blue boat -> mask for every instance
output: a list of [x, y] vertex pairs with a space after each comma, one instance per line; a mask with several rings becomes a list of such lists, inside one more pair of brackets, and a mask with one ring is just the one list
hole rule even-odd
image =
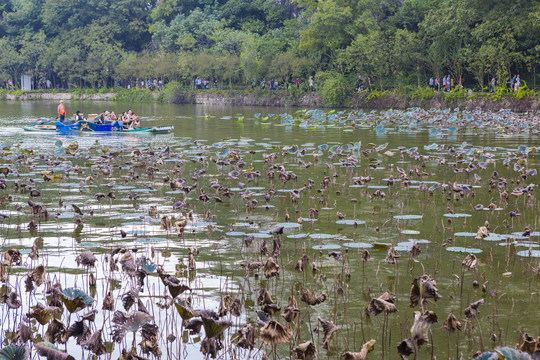
[[131, 129], [130, 130], [124, 129], [122, 121], [116, 121], [109, 124], [99, 124], [89, 121], [77, 121], [69, 120], [62, 122], [57, 121], [54, 125], [50, 123], [51, 120], [42, 118], [37, 120], [34, 124], [22, 128], [26, 131], [41, 132], [81, 133], [95, 133], [99, 134], [103, 133], [128, 134], [140, 134], [147, 133], [160, 134], [171, 133], [169, 132], [175, 128], [172, 125], [147, 128]]

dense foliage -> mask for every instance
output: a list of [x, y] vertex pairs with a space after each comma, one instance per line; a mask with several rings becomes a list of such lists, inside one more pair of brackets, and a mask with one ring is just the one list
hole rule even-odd
[[176, 80], [185, 86], [193, 83], [193, 77], [201, 76], [224, 87], [245, 86], [254, 78], [258, 87], [262, 79], [294, 84], [295, 77], [300, 77], [302, 86], [306, 89], [308, 76], [315, 76], [316, 83], [324, 78], [334, 84], [356, 84], [359, 77], [371, 79], [371, 85], [378, 89], [425, 86], [428, 78], [450, 74], [456, 81], [463, 76], [466, 86], [484, 88], [495, 75], [502, 84], [510, 76], [518, 72], [531, 88], [536, 85], [537, 65], [540, 59], [540, 2], [526, 0], [197, 0], [4, 0], [0, 4], [0, 84], [12, 78], [17, 86], [21, 74], [31, 74], [35, 80], [50, 79], [54, 87], [88, 87], [124, 85], [137, 79], [161, 79], [165, 82]]

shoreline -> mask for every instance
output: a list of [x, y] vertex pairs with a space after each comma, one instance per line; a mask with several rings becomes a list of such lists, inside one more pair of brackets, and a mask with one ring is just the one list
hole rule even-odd
[[[144, 91], [135, 89], [118, 92], [89, 92], [51, 92], [35, 91], [25, 92], [21, 91], [0, 93], [0, 100], [11, 101], [43, 100], [54, 101], [65, 100], [116, 101], [128, 102], [137, 101], [176, 104], [196, 104], [242, 106], [262, 106], [285, 107], [289, 106], [330, 108], [334, 107], [349, 108], [388, 109], [404, 109], [416, 107], [431, 109], [459, 108], [464, 110], [497, 111], [505, 109], [517, 112], [540, 111], [540, 98], [536, 96], [527, 96], [520, 98], [510, 95], [505, 95], [496, 100], [489, 93], [476, 93], [471, 96], [453, 96], [449, 102], [449, 94], [439, 93], [432, 93], [429, 97], [419, 98], [386, 91], [381, 93], [377, 91], [361, 93], [354, 93], [349, 106], [326, 106], [318, 93], [300, 93], [279, 91], [279, 92], [251, 93], [240, 91], [197, 91], [193, 90], [187, 91], [178, 89], [174, 94], [167, 94], [163, 91]], [[129, 97], [132, 92], [136, 99]]]

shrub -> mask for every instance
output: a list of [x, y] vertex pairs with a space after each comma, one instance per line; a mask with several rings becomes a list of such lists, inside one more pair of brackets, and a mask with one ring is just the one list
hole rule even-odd
[[319, 79], [322, 83], [319, 88], [319, 92], [321, 103], [326, 106], [335, 107], [344, 107], [350, 105], [354, 92], [354, 81], [350, 78], [342, 74], [333, 72], [329, 72], [321, 75]]

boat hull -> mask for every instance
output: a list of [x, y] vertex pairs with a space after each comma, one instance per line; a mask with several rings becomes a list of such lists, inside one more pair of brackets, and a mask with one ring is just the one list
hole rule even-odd
[[162, 126], [156, 127], [135, 129], [127, 130], [123, 129], [122, 123], [118, 121], [111, 124], [102, 125], [86, 121], [82, 121], [67, 125], [57, 121], [55, 125], [42, 123], [27, 126], [23, 128], [26, 131], [34, 132], [75, 133], [106, 134], [117, 134], [121, 135], [130, 134], [143, 134], [147, 133], [156, 134], [164, 134], [169, 133], [175, 128], [172, 126]]

